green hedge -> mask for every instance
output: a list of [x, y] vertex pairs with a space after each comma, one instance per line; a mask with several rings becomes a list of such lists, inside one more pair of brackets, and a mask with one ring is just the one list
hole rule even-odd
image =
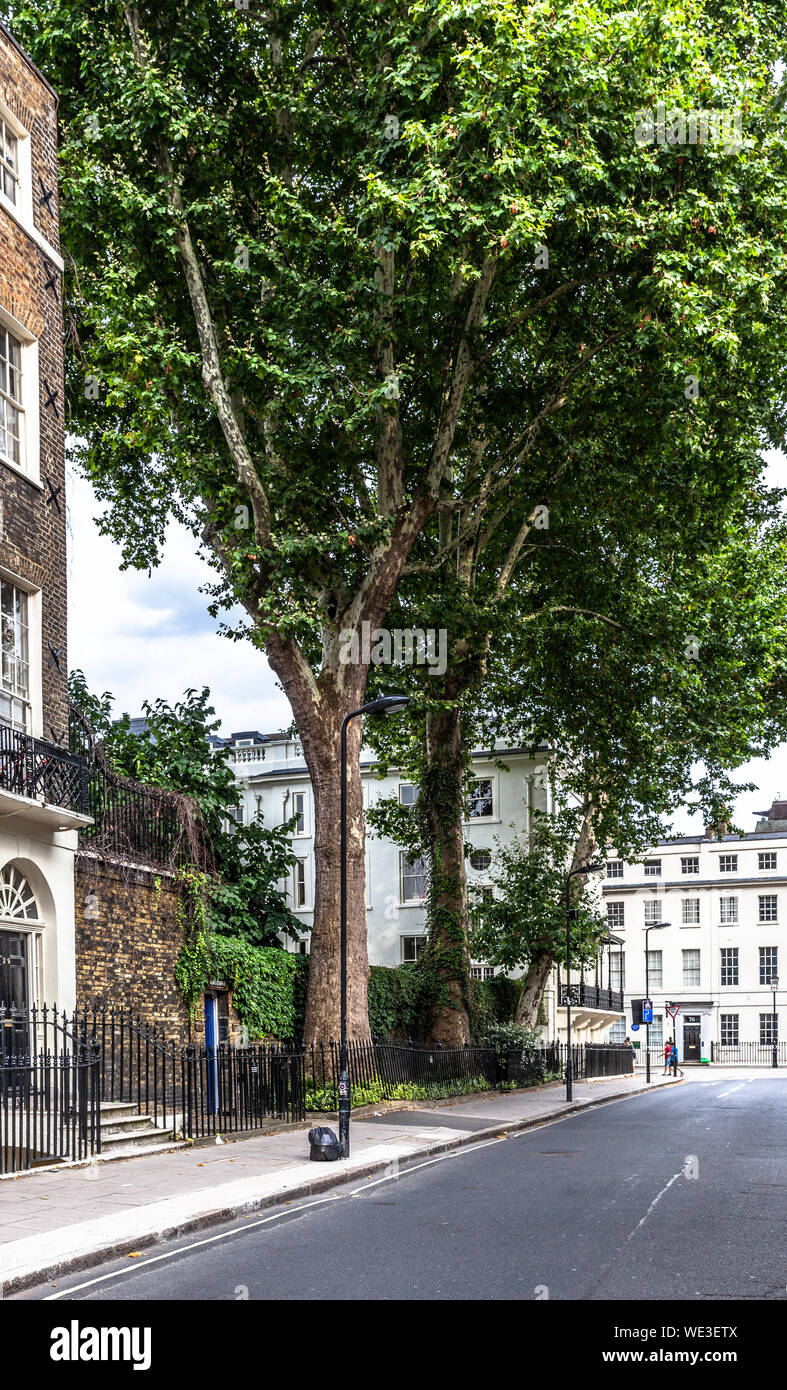
[[[224, 980], [233, 993], [233, 1003], [239, 1017], [254, 1039], [263, 1036], [296, 1040], [303, 1037], [309, 958], [279, 948], [250, 946], [244, 939], [214, 936], [211, 943], [213, 978]], [[429, 1026], [426, 983], [415, 964], [395, 967], [371, 966], [369, 984], [369, 1017], [372, 1034], [384, 1037], [423, 1037]], [[488, 980], [472, 982], [473, 1021], [472, 1030], [474, 1041], [498, 1024], [512, 1021], [521, 989], [521, 982], [497, 976]]]

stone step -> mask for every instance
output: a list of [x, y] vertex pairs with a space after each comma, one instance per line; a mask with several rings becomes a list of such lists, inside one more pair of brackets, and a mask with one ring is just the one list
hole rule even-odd
[[100, 1114], [102, 1119], [114, 1117], [121, 1118], [129, 1117], [138, 1115], [137, 1107], [135, 1102], [100, 1102]]
[[[186, 1142], [163, 1138], [157, 1142], [142, 1142], [131, 1144], [126, 1143], [106, 1149], [102, 1146], [102, 1151], [100, 1155], [96, 1155], [93, 1161], [100, 1163], [164, 1153], [179, 1151], [188, 1147]], [[145, 1138], [149, 1141], [151, 1137], [150, 1132], [145, 1132]]]
[[136, 1111], [129, 1115], [118, 1116], [114, 1115], [108, 1116], [100, 1115], [100, 1126], [102, 1141], [107, 1136], [122, 1135], [130, 1131], [141, 1129], [149, 1129], [157, 1133], [162, 1132], [150, 1116], [139, 1115]]
[[148, 1126], [140, 1126], [117, 1133], [106, 1134], [102, 1129], [101, 1136], [101, 1146], [102, 1154], [115, 1151], [120, 1148], [129, 1149], [136, 1148], [153, 1143], [169, 1145], [172, 1141], [169, 1131], [159, 1130], [152, 1123]]

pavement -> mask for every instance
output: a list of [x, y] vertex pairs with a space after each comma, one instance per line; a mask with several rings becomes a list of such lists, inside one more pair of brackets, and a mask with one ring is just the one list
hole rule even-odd
[[[36, 1171], [0, 1180], [0, 1297], [116, 1257], [134, 1255], [152, 1245], [210, 1225], [310, 1196], [351, 1182], [400, 1169], [425, 1158], [641, 1093], [645, 1088], [644, 1075], [574, 1083], [572, 1105], [566, 1104], [563, 1084], [434, 1105], [381, 1110], [352, 1118], [350, 1159], [327, 1164], [308, 1161], [308, 1124], [302, 1128], [110, 1163], [94, 1163]], [[660, 1076], [652, 1078], [651, 1091], [684, 1083]]]

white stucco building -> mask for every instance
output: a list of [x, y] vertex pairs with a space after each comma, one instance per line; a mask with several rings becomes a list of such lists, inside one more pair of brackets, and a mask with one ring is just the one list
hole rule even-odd
[[[243, 800], [238, 816], [246, 823], [260, 813], [267, 825], [281, 824], [297, 814], [299, 822], [293, 843], [298, 862], [286, 887], [291, 907], [303, 928], [299, 944], [287, 943], [288, 949], [307, 951], [313, 908], [314, 880], [314, 815], [311, 785], [299, 740], [286, 732], [265, 735], [255, 730], [233, 733], [228, 740], [212, 740], [218, 746], [228, 746]], [[490, 869], [497, 840], [503, 844], [528, 830], [531, 809], [552, 809], [552, 794], [543, 759], [520, 750], [498, 747], [491, 758], [488, 751], [476, 750], [472, 759], [473, 788], [468, 803], [465, 836], [474, 849], [467, 862], [468, 884], [492, 894]], [[416, 959], [425, 937], [424, 876], [393, 841], [367, 832], [366, 867], [369, 958], [372, 965], [394, 966]], [[600, 951], [598, 966], [587, 967], [581, 980], [577, 971], [572, 980], [582, 994], [572, 1012], [573, 1041], [606, 1041], [610, 1024], [621, 1016], [615, 1002], [603, 994], [610, 984], [610, 951]], [[381, 779], [376, 776], [371, 753], [363, 749], [361, 759], [364, 806], [366, 810], [381, 798], [397, 797], [402, 805], [412, 805], [417, 789], [393, 771]], [[555, 972], [543, 996], [544, 1035], [551, 1039], [565, 1037], [565, 1009], [558, 1007]], [[495, 972], [478, 959], [471, 964], [474, 977], [483, 978]]]
[[[627, 864], [610, 852], [603, 889], [610, 929], [624, 940], [623, 964], [626, 1017], [613, 1028], [612, 1037], [622, 1037], [631, 1031], [631, 999], [645, 997], [645, 926], [662, 921], [671, 924], [649, 932], [649, 994], [653, 1001], [652, 1048], [672, 1035], [672, 1022], [665, 1012], [665, 1004], [680, 1004], [675, 1033], [681, 1059], [696, 1061], [726, 1056], [720, 1049], [738, 1049], [741, 1060], [767, 1060], [767, 1051], [778, 1038], [778, 1017], [785, 990], [777, 991], [775, 1016], [771, 980], [778, 976], [780, 948], [787, 918], [787, 802], [775, 802], [753, 832], [740, 836], [694, 836], [659, 842], [642, 861]], [[644, 1041], [644, 1027], [631, 1035]]]
[[[243, 823], [261, 814], [266, 825], [280, 824], [296, 815], [300, 822], [292, 843], [298, 860], [287, 888], [291, 909], [302, 924], [303, 938], [300, 949], [306, 950], [312, 919], [314, 887], [314, 803], [309, 777], [299, 740], [286, 732], [264, 735], [257, 731], [244, 731], [230, 735], [230, 756], [241, 790]], [[468, 806], [466, 837], [474, 847], [467, 869], [469, 882], [492, 891], [489, 869], [496, 838], [505, 841], [527, 829], [529, 808], [546, 809], [549, 790], [543, 775], [543, 764], [518, 749], [497, 749], [493, 758], [479, 751], [474, 756], [472, 766], [474, 783]], [[376, 837], [367, 827], [366, 865], [369, 963], [392, 966], [415, 959], [425, 935], [424, 875], [391, 840]], [[361, 759], [364, 806], [366, 810], [380, 798], [396, 796], [404, 806], [412, 804], [417, 789], [393, 772], [381, 780], [375, 773], [371, 753], [364, 748]], [[481, 976], [490, 969], [477, 961], [473, 969]], [[511, 770], [503, 771], [495, 765], [498, 757]]]

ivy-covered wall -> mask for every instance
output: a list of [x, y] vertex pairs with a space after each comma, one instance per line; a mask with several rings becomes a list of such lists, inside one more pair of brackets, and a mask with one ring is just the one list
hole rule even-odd
[[[241, 940], [214, 936], [211, 943], [213, 956], [212, 978], [224, 980], [231, 992], [233, 1007], [252, 1038], [300, 1039], [303, 1031], [309, 959], [277, 948], [253, 947]], [[369, 1014], [372, 1033], [383, 1037], [422, 1038], [428, 1025], [428, 981], [415, 966], [371, 967], [369, 985]], [[512, 1021], [522, 983], [498, 976], [486, 981], [473, 981], [474, 1039], [498, 1023]]]

